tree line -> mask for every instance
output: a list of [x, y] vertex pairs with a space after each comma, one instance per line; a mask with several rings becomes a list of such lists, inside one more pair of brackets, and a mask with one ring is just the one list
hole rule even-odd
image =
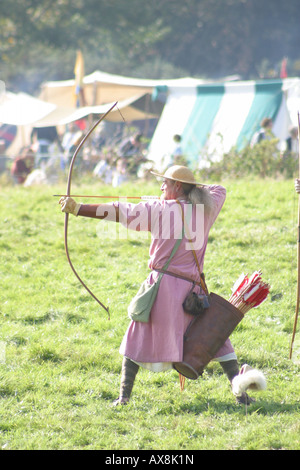
[[180, 0], [14, 0], [0, 0], [0, 78], [10, 90], [36, 92], [43, 81], [73, 78], [76, 50], [80, 48], [84, 54], [86, 74], [98, 70], [127, 76], [153, 78], [177, 78], [185, 76], [218, 79], [230, 75], [237, 75], [243, 79], [272, 78], [280, 76], [280, 65], [284, 57], [288, 58], [287, 67], [289, 76], [297, 76], [300, 72], [300, 55], [299, 0]]

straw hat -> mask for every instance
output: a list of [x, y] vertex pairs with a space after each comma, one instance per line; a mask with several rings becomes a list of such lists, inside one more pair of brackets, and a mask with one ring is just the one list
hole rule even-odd
[[151, 172], [153, 175], [176, 181], [177, 181], [194, 185], [200, 185], [201, 183], [196, 182], [193, 174], [192, 171], [187, 168], [188, 167], [177, 165], [175, 165], [168, 168], [163, 175], [152, 171]]

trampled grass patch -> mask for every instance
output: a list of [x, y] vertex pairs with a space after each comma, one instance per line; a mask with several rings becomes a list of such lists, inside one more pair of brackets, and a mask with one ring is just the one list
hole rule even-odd
[[[69, 244], [71, 259], [82, 278], [103, 303], [110, 306], [111, 319], [85, 291], [69, 268], [64, 252], [63, 233], [63, 217], [53, 193], [64, 193], [63, 187], [1, 188], [0, 201], [0, 276], [1, 282], [0, 317], [0, 449], [194, 450], [209, 449], [233, 450], [299, 449], [300, 421], [300, 338], [297, 332], [292, 362], [288, 358], [296, 299], [297, 199], [294, 193], [292, 181], [247, 180], [223, 183], [227, 189], [227, 201], [211, 233], [204, 268], [209, 289], [228, 298], [233, 284], [242, 272], [250, 274], [261, 268], [263, 279], [271, 284], [271, 293], [263, 306], [248, 312], [231, 337], [241, 364], [245, 362], [262, 370], [267, 378], [268, 390], [256, 394], [256, 403], [247, 408], [237, 406], [219, 364], [211, 362], [199, 381], [186, 381], [184, 392], [180, 392], [178, 374], [174, 371], [156, 374], [143, 370], [139, 371], [129, 406], [120, 408], [112, 407], [112, 401], [118, 396], [121, 366], [119, 346], [128, 324], [127, 305], [147, 273], [149, 239], [144, 234], [130, 233], [129, 239], [114, 226], [105, 226], [99, 221], [70, 217]], [[159, 184], [141, 185], [118, 187], [119, 194], [158, 194]], [[92, 184], [94, 193], [111, 193], [111, 188]], [[75, 188], [88, 195], [91, 188], [87, 185]]]

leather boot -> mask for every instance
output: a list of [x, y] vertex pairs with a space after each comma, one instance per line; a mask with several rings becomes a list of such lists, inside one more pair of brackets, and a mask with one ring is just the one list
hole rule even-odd
[[120, 393], [118, 399], [114, 401], [114, 405], [126, 405], [129, 401], [133, 387], [135, 378], [139, 368], [139, 366], [128, 358], [124, 357], [123, 359], [122, 366]]

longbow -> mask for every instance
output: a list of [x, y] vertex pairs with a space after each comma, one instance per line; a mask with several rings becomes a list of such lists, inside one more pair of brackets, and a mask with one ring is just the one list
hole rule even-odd
[[[108, 318], [110, 318], [109, 307], [106, 307], [93, 293], [87, 286], [81, 278], [74, 267], [70, 257], [68, 246], [68, 226], [69, 214], [65, 212], [64, 235], [64, 240], [66, 256], [70, 266], [73, 272], [82, 285], [87, 291], [98, 303], [108, 314]], [[117, 104], [117, 102], [110, 107], [106, 113], [102, 115], [100, 119], [96, 122], [85, 136], [81, 141], [75, 151], [70, 164], [68, 176], [67, 185], [66, 196], [70, 198], [71, 192], [71, 187], [72, 173], [75, 161], [78, 154], [84, 144], [89, 137], [95, 129], [100, 123], [110, 112]]]
[[[300, 290], [300, 193], [298, 199], [298, 229], [297, 252], [297, 293], [296, 306], [294, 322], [289, 354], [289, 359], [292, 359], [293, 347], [297, 328], [297, 324], [299, 313]], [[300, 178], [300, 117], [298, 111], [298, 166], [299, 164], [298, 173], [298, 178]]]

